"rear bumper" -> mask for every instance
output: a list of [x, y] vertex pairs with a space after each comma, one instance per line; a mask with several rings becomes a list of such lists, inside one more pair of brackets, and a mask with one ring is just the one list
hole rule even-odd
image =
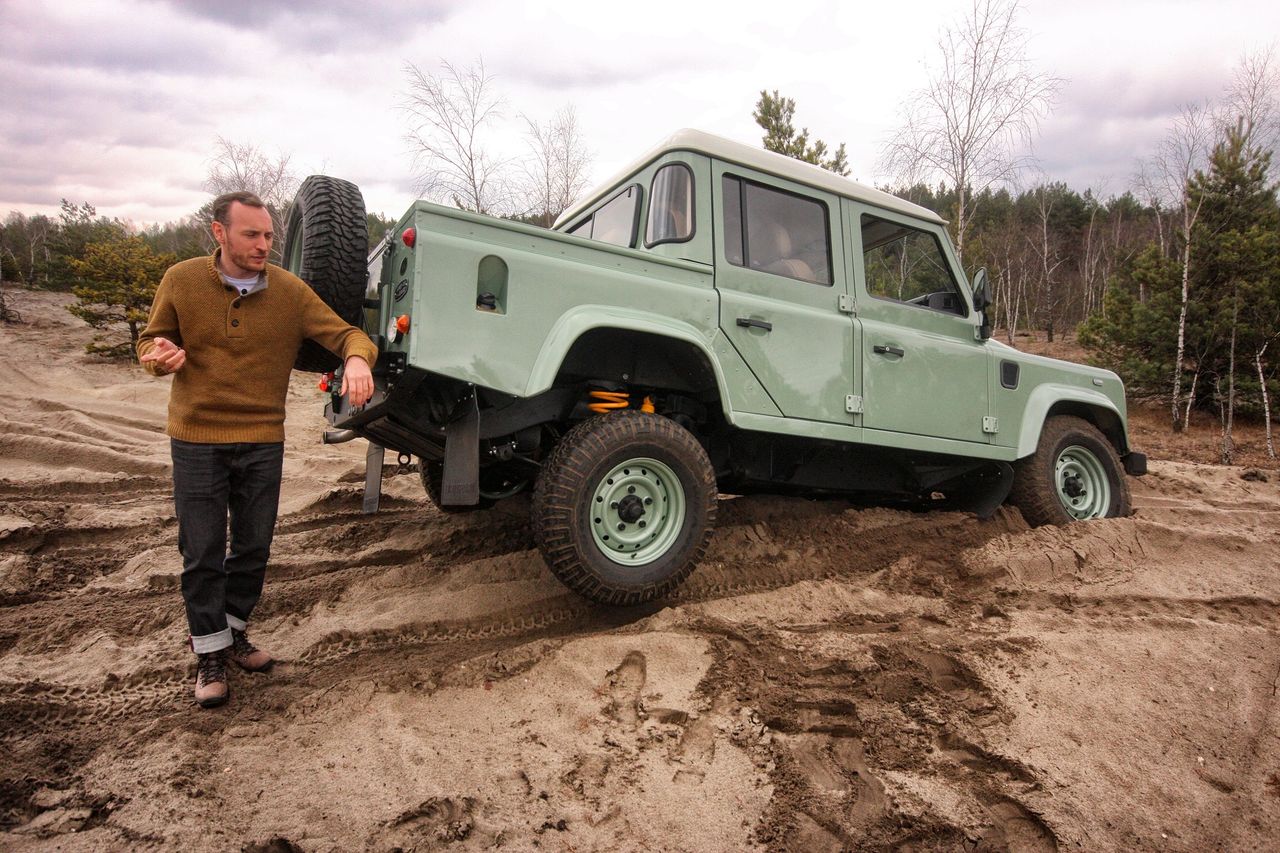
[[1147, 456], [1140, 452], [1132, 451], [1123, 457], [1123, 464], [1125, 472], [1132, 476], [1142, 476], [1146, 474], [1148, 470], [1147, 463]]

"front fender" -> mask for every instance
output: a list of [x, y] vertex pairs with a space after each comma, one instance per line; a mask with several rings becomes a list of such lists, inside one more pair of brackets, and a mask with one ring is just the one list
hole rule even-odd
[[1112, 400], [1103, 393], [1076, 386], [1053, 383], [1046, 383], [1034, 388], [1023, 411], [1017, 446], [1016, 458], [1021, 459], [1035, 452], [1044, 423], [1051, 409], [1059, 403], [1078, 404], [1109, 413], [1119, 423], [1122, 437], [1127, 446], [1124, 417]]

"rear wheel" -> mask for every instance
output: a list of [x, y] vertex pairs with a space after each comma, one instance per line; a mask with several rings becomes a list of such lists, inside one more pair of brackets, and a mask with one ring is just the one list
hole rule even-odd
[[[285, 268], [309, 284], [321, 299], [343, 320], [357, 327], [361, 325], [364, 295], [367, 285], [367, 223], [363, 199], [356, 185], [333, 177], [312, 175], [303, 182], [289, 211], [282, 248], [282, 257]], [[340, 359], [309, 339], [303, 342], [295, 361], [295, 369], [321, 373], [336, 369], [341, 363]]]
[[714, 527], [717, 493], [714, 472], [704, 449], [691, 433], [663, 416], [631, 410], [591, 418], [568, 432], [544, 464], [534, 494], [532, 514], [535, 537], [551, 571], [572, 590], [598, 602], [617, 605], [637, 604], [666, 595], [684, 580], [704, 554]]
[[1034, 526], [1049, 524], [1061, 525], [1074, 521], [1129, 515], [1130, 510], [1129, 492], [1122, 467], [1112, 445], [1093, 424], [1074, 416], [1055, 416], [1046, 421], [1035, 453], [1017, 463], [1010, 501], [1020, 509], [1025, 519]]

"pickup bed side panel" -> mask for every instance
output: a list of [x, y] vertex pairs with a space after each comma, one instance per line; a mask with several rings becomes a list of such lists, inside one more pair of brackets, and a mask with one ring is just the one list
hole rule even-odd
[[[691, 262], [661, 258], [571, 236], [419, 203], [413, 216], [418, 236], [415, 257], [412, 329], [408, 339], [409, 361], [417, 367], [515, 395], [526, 396], [546, 387], [559, 363], [550, 364], [573, 344], [573, 332], [606, 323], [606, 316], [646, 318], [674, 337], [689, 341], [709, 353], [717, 331], [718, 307], [710, 269]], [[496, 305], [487, 310], [476, 305], [483, 278], [482, 264], [505, 271], [505, 288]]]

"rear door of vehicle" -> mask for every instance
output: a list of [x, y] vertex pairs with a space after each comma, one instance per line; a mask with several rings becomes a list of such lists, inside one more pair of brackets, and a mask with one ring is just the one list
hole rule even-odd
[[718, 160], [713, 169], [716, 286], [720, 294], [720, 327], [782, 413], [789, 418], [853, 425], [855, 416], [846, 409], [846, 397], [854, 392], [854, 326], [851, 315], [841, 311], [842, 296], [848, 298], [848, 276], [840, 234], [841, 209], [838, 197]]

